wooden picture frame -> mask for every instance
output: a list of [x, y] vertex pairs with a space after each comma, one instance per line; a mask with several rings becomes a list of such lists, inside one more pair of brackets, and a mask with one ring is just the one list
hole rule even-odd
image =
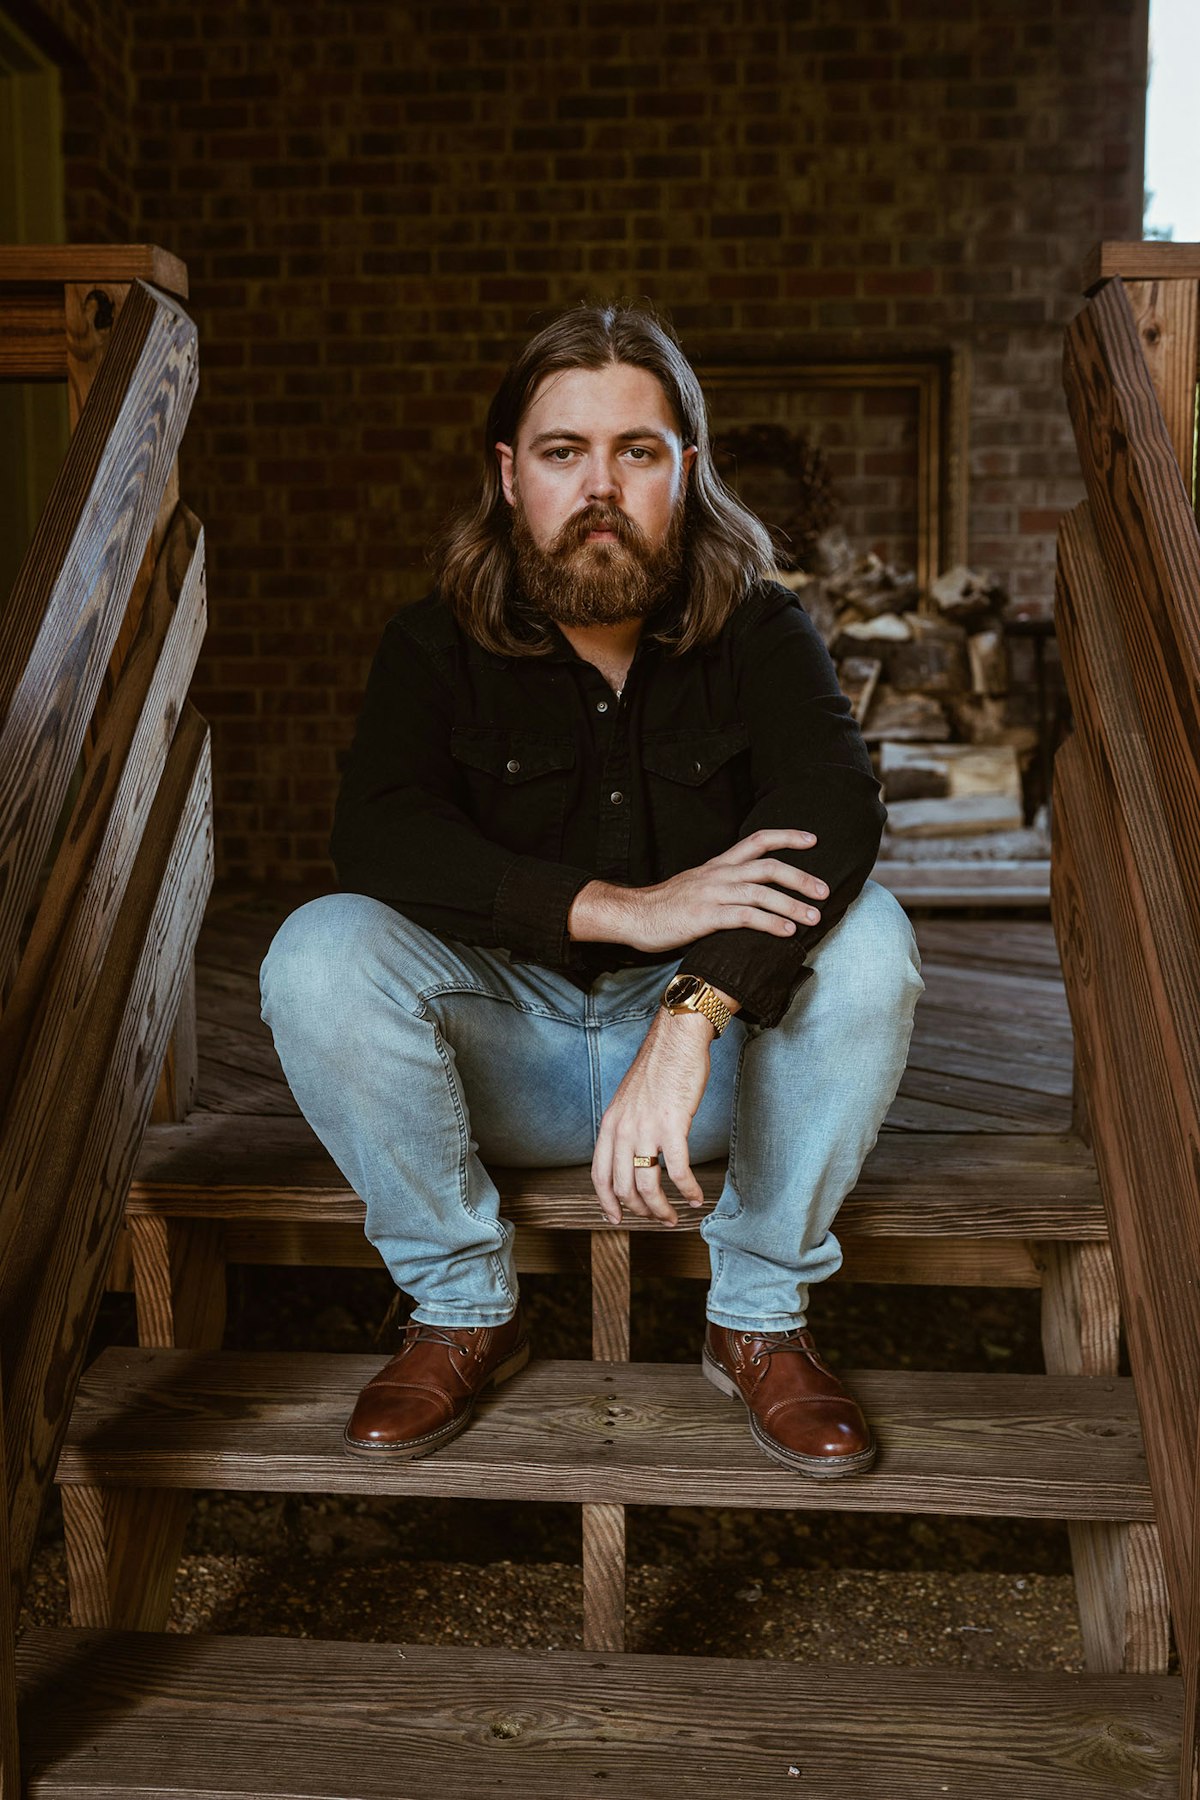
[[798, 403], [788, 411], [798, 429], [805, 425], [802, 397], [809, 393], [834, 390], [864, 392], [893, 390], [914, 397], [916, 410], [916, 513], [913, 536], [918, 584], [923, 592], [946, 569], [967, 560], [967, 464], [968, 384], [965, 352], [955, 346], [892, 354], [878, 359], [862, 357], [737, 363], [696, 357], [695, 364], [719, 438], [725, 398], [739, 395], [736, 429], [757, 424], [745, 402], [758, 390], [771, 397], [770, 405], [777, 418], [780, 394]]

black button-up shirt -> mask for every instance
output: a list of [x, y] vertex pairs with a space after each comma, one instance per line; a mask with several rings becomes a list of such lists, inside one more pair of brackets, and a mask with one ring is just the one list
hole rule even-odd
[[560, 970], [585, 989], [601, 970], [676, 960], [679, 954], [570, 940], [566, 918], [575, 895], [592, 878], [633, 887], [652, 885], [711, 858], [762, 826], [790, 826], [816, 833], [811, 851], [771, 853], [822, 878], [831, 890], [819, 922], [786, 938], [746, 927], [704, 934], [685, 949], [681, 966], [739, 1000], [747, 1021], [775, 1025], [806, 973], [805, 957], [856, 897], [874, 864], [885, 814], [866, 750], [823, 643], [797, 599], [780, 586], [755, 588], [713, 644], [677, 657], [642, 634], [619, 701], [596, 667], [580, 657], [557, 627], [553, 652], [539, 657], [496, 657], [464, 634], [436, 593], [402, 610], [390, 621], [373, 665], [336, 811], [332, 849], [341, 887], [380, 899], [439, 935], [489, 947]]

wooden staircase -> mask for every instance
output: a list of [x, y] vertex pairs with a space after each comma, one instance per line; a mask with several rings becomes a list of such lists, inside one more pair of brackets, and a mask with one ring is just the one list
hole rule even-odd
[[[362, 1208], [301, 1122], [269, 1099], [279, 1080], [251, 1054], [243, 1113], [196, 1105], [195, 1013], [204, 1009], [205, 964], [181, 1003], [173, 1056], [126, 1202], [141, 1344], [106, 1352], [81, 1381], [58, 1462], [76, 1629], [28, 1633], [16, 1652], [24, 1790], [35, 1795], [463, 1796], [491, 1789], [556, 1800], [596, 1789], [638, 1797], [727, 1789], [740, 1794], [1029, 1796], [1193, 1795], [1194, 1671], [1190, 1638], [1179, 1644], [1186, 1679], [1168, 1675], [1165, 1585], [1133, 1383], [1118, 1376], [1117, 1286], [1093, 1157], [1077, 1132], [1046, 1128], [1036, 1089], [1051, 1076], [1030, 1045], [1027, 1118], [1004, 1115], [1013, 1090], [987, 1084], [988, 1042], [1013, 1002], [1000, 970], [955, 970], [952, 937], [933, 925], [951, 990], [996, 1009], [977, 1022], [964, 1002], [948, 1030], [959, 1058], [977, 1070], [981, 1113], [946, 1128], [943, 1084], [917, 1067], [902, 1114], [882, 1136], [838, 1224], [854, 1279], [1040, 1287], [1047, 1374], [1035, 1377], [862, 1370], [849, 1377], [877, 1425], [881, 1457], [867, 1478], [809, 1485], [760, 1457], [733, 1407], [688, 1367], [630, 1362], [630, 1271], [704, 1275], [708, 1256], [691, 1220], [673, 1233], [643, 1221], [618, 1230], [601, 1223], [585, 1170], [496, 1172], [524, 1270], [592, 1269], [593, 1361], [534, 1363], [483, 1404], [470, 1430], [434, 1458], [385, 1470], [343, 1454], [339, 1434], [355, 1394], [379, 1359], [223, 1351], [226, 1262], [374, 1261], [361, 1233]], [[1069, 1520], [1089, 1674], [1000, 1676], [870, 1668], [843, 1670], [624, 1653], [624, 1507], [633, 1504], [972, 1514]], [[167, 1636], [163, 1629], [191, 1491], [197, 1488], [571, 1500], [582, 1507], [585, 1650], [537, 1655], [392, 1646]], [[234, 918], [230, 936], [249, 969], [260, 952], [253, 926]], [[217, 984], [237, 1021], [247, 997], [226, 966]], [[17, 1791], [15, 1733], [10, 1729], [5, 1793]], [[721, 1172], [710, 1165], [701, 1178], [713, 1201]]]

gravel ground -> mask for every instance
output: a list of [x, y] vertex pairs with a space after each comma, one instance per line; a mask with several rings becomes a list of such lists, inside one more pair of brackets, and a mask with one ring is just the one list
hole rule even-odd
[[[764, 1570], [756, 1576], [733, 1570], [639, 1565], [629, 1571], [628, 1649], [648, 1653], [680, 1653], [825, 1663], [993, 1669], [1078, 1670], [1084, 1666], [1070, 1577], [852, 1571]], [[250, 1555], [187, 1556], [177, 1582], [169, 1630], [553, 1650], [580, 1649], [581, 1580], [579, 1567], [559, 1563], [478, 1565], [380, 1560], [349, 1565], [330, 1558], [304, 1563]], [[25, 1624], [67, 1623], [65, 1566], [61, 1548], [50, 1547], [40, 1554], [25, 1608]]]
[[[850, 1663], [1054, 1670], [1083, 1667], [1065, 1526], [1029, 1521], [676, 1508], [631, 1508], [629, 1514], [629, 1643], [636, 1650]], [[579, 1512], [576, 1507], [440, 1500], [368, 1500], [310, 1495], [210, 1494], [197, 1497], [175, 1598], [171, 1629], [566, 1649], [580, 1644]], [[840, 1366], [1035, 1371], [1042, 1368], [1036, 1292], [889, 1288], [835, 1282], [821, 1295], [812, 1322], [825, 1355]], [[232, 1272], [229, 1342], [242, 1348], [390, 1351], [397, 1337], [386, 1276], [361, 1271], [240, 1269]], [[645, 1279], [634, 1283], [635, 1358], [688, 1361], [698, 1355], [704, 1304], [700, 1283]], [[537, 1355], [588, 1356], [587, 1285], [573, 1278], [526, 1278], [524, 1294]], [[50, 1513], [26, 1602], [28, 1622], [63, 1623], [67, 1617], [61, 1527]], [[92, 1348], [134, 1339], [132, 1306], [127, 1296], [107, 1297]]]

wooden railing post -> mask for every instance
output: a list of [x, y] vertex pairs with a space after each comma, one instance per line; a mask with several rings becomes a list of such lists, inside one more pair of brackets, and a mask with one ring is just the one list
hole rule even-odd
[[[1076, 729], [1055, 760], [1053, 910], [1139, 1403], [1177, 1645], [1187, 1689], [1180, 1795], [1194, 1798], [1200, 1675], [1200, 1332], [1200, 1185], [1194, 1155], [1200, 1132], [1200, 545], [1194, 506], [1199, 245], [1102, 245], [1089, 270], [1094, 297], [1067, 329], [1064, 381], [1088, 498], [1064, 518], [1059, 532], [1056, 619]], [[1137, 1607], [1136, 1586], [1157, 1581], [1148, 1539], [1128, 1543], [1106, 1626], [1104, 1582], [1097, 1586], [1096, 1635], [1101, 1651]]]

